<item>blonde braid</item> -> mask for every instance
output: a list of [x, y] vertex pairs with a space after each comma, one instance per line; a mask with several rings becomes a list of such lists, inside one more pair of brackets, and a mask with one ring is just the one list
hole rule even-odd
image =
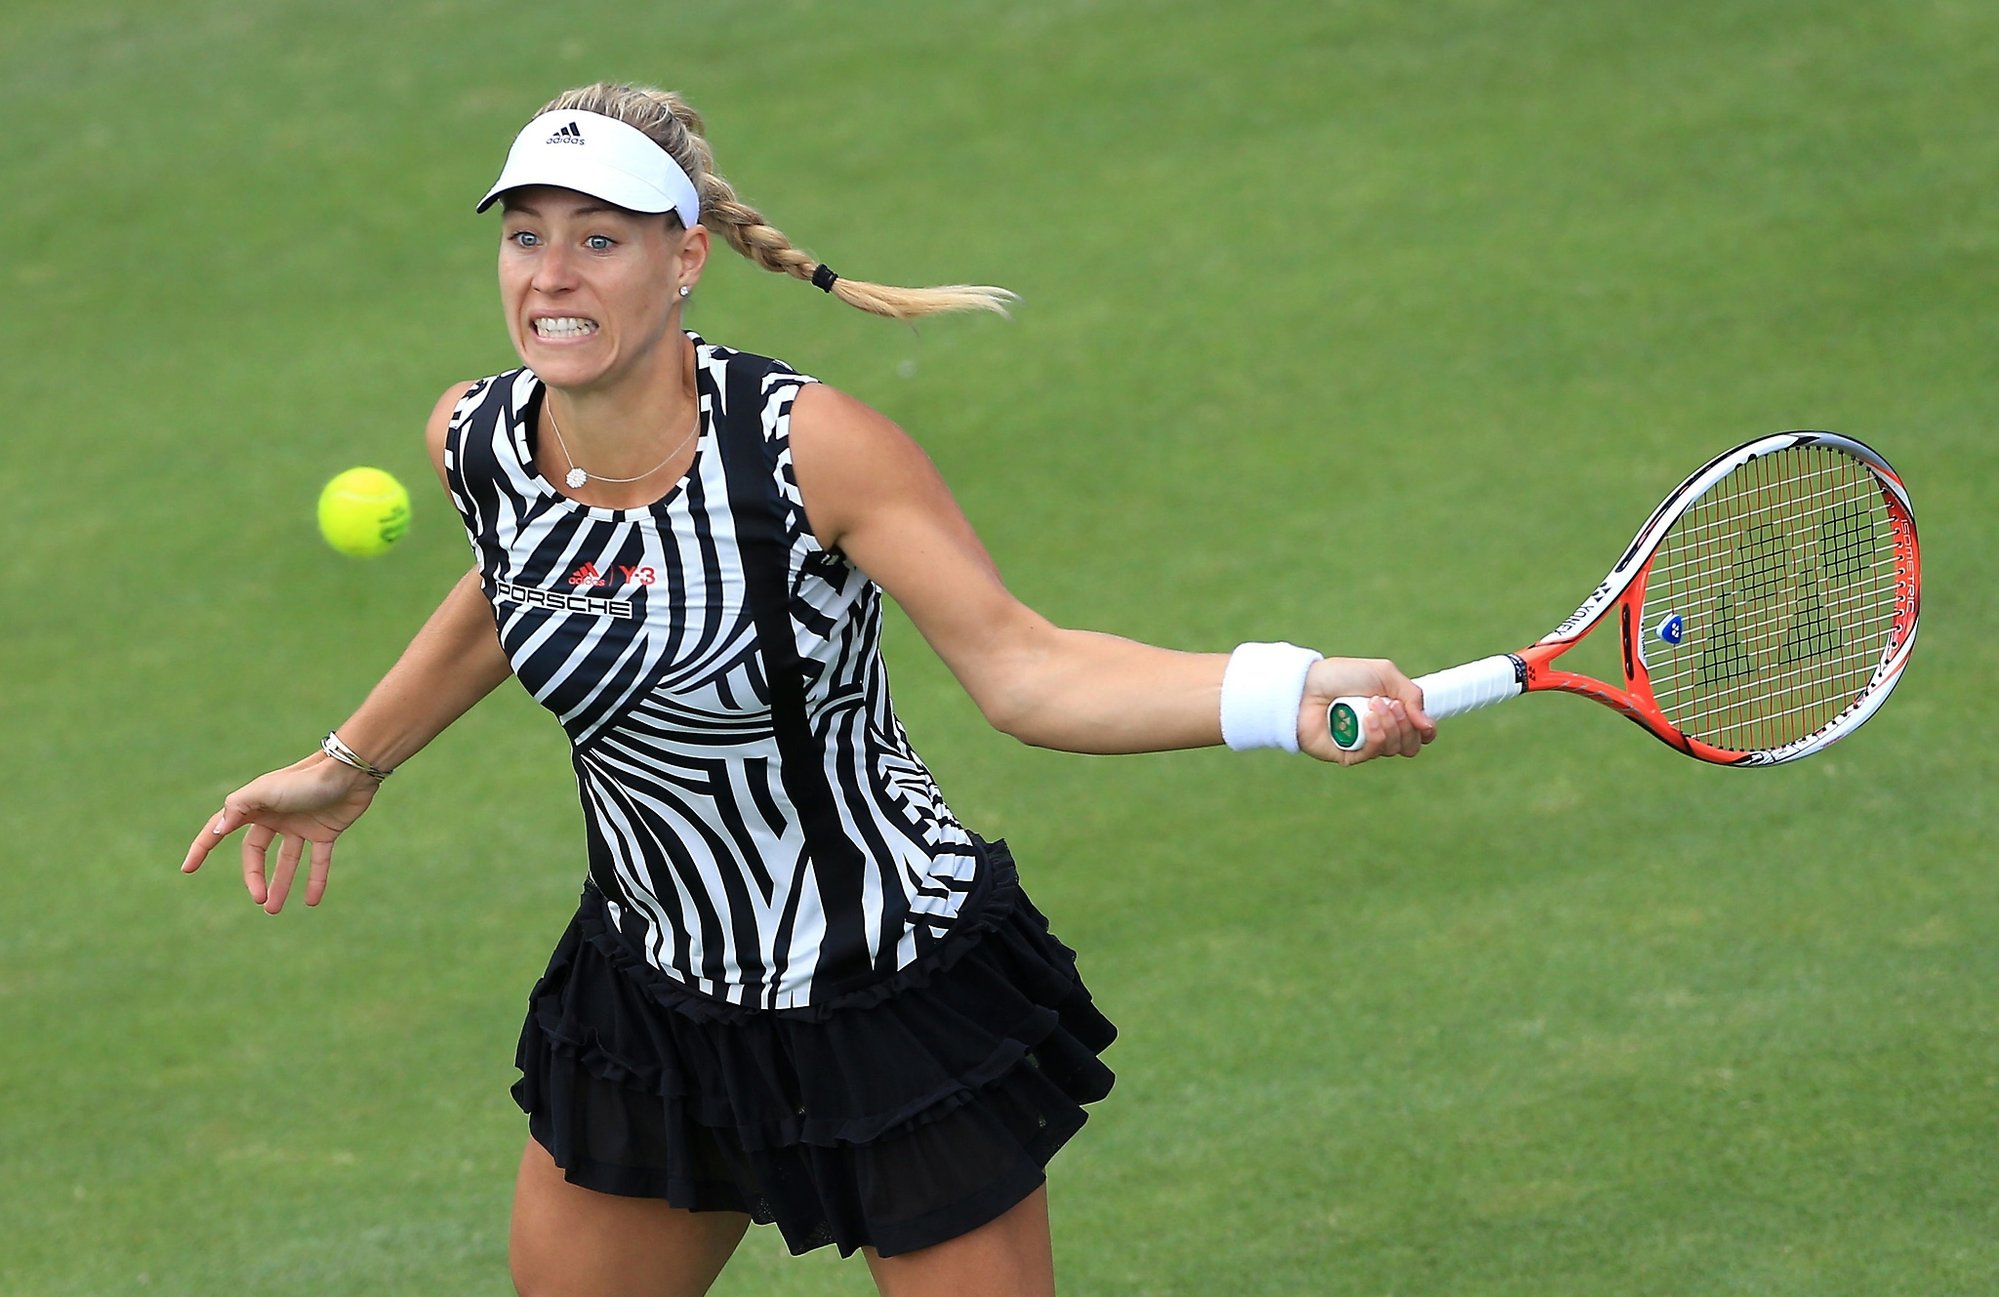
[[675, 93], [648, 87], [602, 82], [564, 92], [542, 109], [541, 113], [564, 110], [588, 111], [615, 118], [645, 133], [674, 159], [695, 183], [701, 204], [701, 223], [743, 256], [767, 270], [819, 285], [849, 306], [889, 319], [904, 320], [953, 311], [986, 310], [1004, 315], [1016, 295], [1002, 287], [954, 285], [913, 288], [885, 285], [834, 276], [737, 196], [732, 186], [716, 172], [700, 114]]

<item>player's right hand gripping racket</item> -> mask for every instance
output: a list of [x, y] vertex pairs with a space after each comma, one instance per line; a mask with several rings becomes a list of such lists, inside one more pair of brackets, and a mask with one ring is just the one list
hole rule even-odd
[[[1698, 470], [1664, 500], [1592, 595], [1550, 634], [1526, 648], [1417, 678], [1430, 717], [1442, 719], [1535, 690], [1578, 693], [1618, 710], [1670, 745], [1701, 760], [1732, 766], [1768, 766], [1811, 755], [1851, 732], [1878, 709], [1900, 677], [1916, 637], [1919, 609], [1919, 546], [1908, 495], [1896, 473], [1877, 452], [1857, 440], [1826, 432], [1800, 431], [1767, 436], [1727, 452]], [[1622, 686], [1564, 669], [1556, 660], [1607, 621], [1617, 634]], [[1365, 741], [1368, 699], [1348, 697], [1333, 702], [1327, 716], [1335, 744], [1356, 750]]]

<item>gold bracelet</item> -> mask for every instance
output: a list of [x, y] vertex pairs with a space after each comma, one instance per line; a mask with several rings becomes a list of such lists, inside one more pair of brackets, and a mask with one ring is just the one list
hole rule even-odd
[[379, 783], [393, 773], [393, 769], [384, 769], [376, 766], [357, 755], [339, 739], [336, 733], [330, 730], [321, 741], [321, 751], [329, 757], [369, 776]]

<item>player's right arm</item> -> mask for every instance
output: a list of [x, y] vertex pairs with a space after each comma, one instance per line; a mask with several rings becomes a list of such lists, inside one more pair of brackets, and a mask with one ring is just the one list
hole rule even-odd
[[[511, 672], [475, 569], [456, 583], [390, 670], [335, 732], [348, 749], [379, 769], [390, 770], [420, 750], [497, 686]], [[316, 750], [301, 761], [259, 777], [233, 792], [195, 838], [181, 868], [193, 873], [222, 838], [247, 825], [242, 847], [243, 875], [250, 898], [274, 915], [283, 907], [302, 857], [309, 856], [306, 904], [315, 906], [323, 895], [335, 838], [367, 809], [380, 782], [372, 776]], [[425, 430], [434, 466], [443, 479], [443, 445], [451, 414], [469, 383], [445, 391]], [[279, 848], [274, 870], [268, 857], [275, 841]]]

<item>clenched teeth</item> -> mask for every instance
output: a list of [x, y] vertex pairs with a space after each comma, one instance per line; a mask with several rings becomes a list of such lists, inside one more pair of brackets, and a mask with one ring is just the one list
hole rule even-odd
[[537, 318], [532, 325], [537, 336], [545, 338], [565, 338], [581, 336], [597, 331], [598, 325], [594, 321], [577, 317]]

